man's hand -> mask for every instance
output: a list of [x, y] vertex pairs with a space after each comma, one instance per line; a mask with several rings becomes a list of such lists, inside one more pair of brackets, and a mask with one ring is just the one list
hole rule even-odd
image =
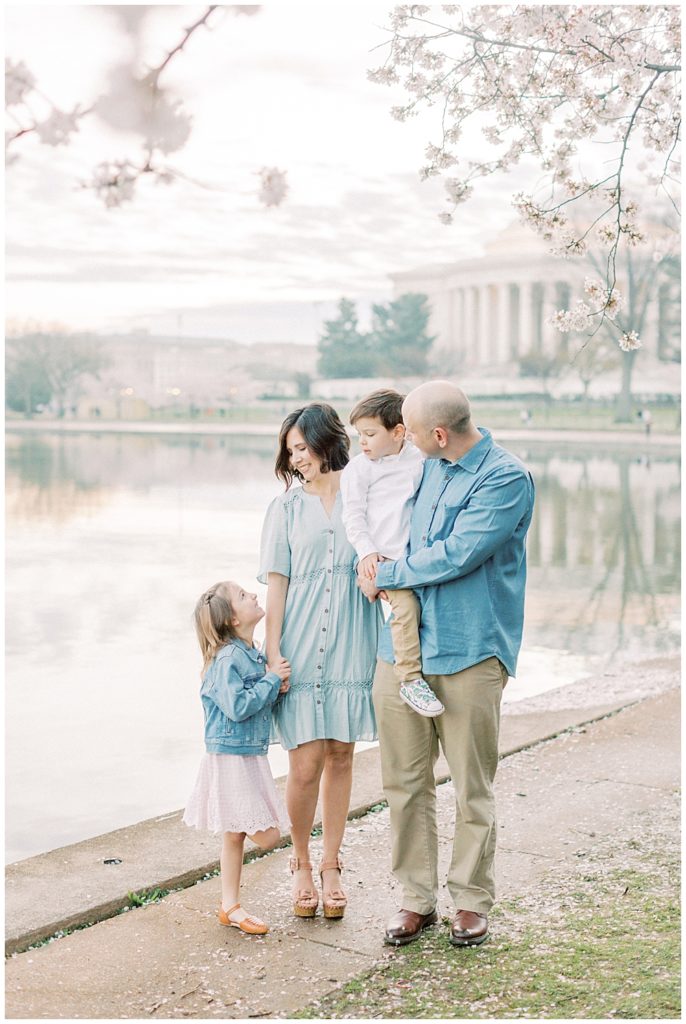
[[358, 575], [363, 577], [373, 582], [375, 579], [377, 563], [381, 560], [379, 554], [374, 552], [366, 556], [358, 562], [357, 569]]
[[377, 600], [380, 592], [379, 590], [373, 582], [362, 575], [358, 575], [357, 580], [357, 584], [369, 601], [372, 603]]

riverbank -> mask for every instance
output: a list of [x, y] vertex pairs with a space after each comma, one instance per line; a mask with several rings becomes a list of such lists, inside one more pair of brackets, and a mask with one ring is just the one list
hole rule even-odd
[[[277, 438], [280, 423], [237, 423], [130, 421], [102, 422], [63, 420], [8, 420], [5, 424], [5, 431], [17, 433], [122, 434], [216, 436], [249, 435]], [[575, 427], [560, 429], [537, 424], [524, 428], [494, 427], [493, 434], [498, 442], [557, 442], [573, 444], [585, 444], [600, 438], [606, 446], [627, 445], [645, 453], [658, 448], [680, 448], [680, 433], [655, 432], [648, 436], [643, 431], [630, 427], [626, 429], [583, 429]], [[350, 428], [351, 435], [355, 432]]]
[[[178, 812], [9, 866], [6, 906], [8, 950], [26, 947], [27, 939], [103, 918], [99, 923], [13, 956], [7, 966], [7, 1017], [106, 1016], [222, 1017], [323, 1015], [303, 1005], [332, 993], [325, 1016], [345, 1016], [370, 989], [359, 977], [396, 966], [401, 971], [379, 1006], [386, 1016], [499, 1016], [491, 1002], [486, 1013], [420, 1013], [421, 1005], [407, 1003], [405, 950], [389, 953], [380, 943], [381, 926], [398, 899], [388, 872], [389, 838], [376, 749], [356, 757], [352, 820], [344, 841], [345, 883], [352, 903], [347, 917], [334, 928], [320, 917], [316, 922], [296, 922], [289, 912], [286, 850], [255, 858], [246, 868], [244, 903], [271, 921], [274, 930], [264, 942], [219, 929], [212, 912], [218, 897], [217, 840], [184, 828]], [[603, 678], [585, 680], [556, 692], [554, 707], [540, 709], [541, 696], [503, 718], [498, 794], [501, 826], [498, 868], [501, 895], [489, 957], [520, 956], [524, 939], [531, 952], [549, 939], [534, 927], [539, 900], [552, 924], [551, 878], [573, 932], [569, 886], [577, 886], [580, 862], [594, 866], [581, 890], [594, 897], [593, 876], [606, 887], [609, 872], [622, 867], [619, 854], [639, 831], [646, 837], [646, 812], [659, 813], [661, 827], [672, 829], [675, 790], [678, 785], [678, 658], [641, 663], [614, 681], [611, 699], [598, 704]], [[439, 788], [443, 861], [448, 851], [452, 802], [450, 783]], [[437, 929], [429, 948], [446, 959], [457, 954], [445, 941], [444, 929]], [[116, 911], [146, 901], [141, 892], [154, 894], [150, 905], [123, 914]], [[469, 950], [459, 970], [480, 969]], [[522, 1016], [527, 1004], [512, 1006], [510, 991], [509, 1015]], [[447, 767], [438, 763], [439, 778], [446, 780]], [[417, 997], [423, 986], [409, 979]]]

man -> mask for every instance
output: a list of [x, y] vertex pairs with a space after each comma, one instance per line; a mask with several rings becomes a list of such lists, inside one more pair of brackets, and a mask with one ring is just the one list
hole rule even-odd
[[388, 626], [382, 635], [373, 692], [380, 742], [383, 784], [391, 815], [393, 873], [403, 886], [403, 907], [388, 923], [384, 941], [397, 946], [417, 939], [425, 927], [435, 923], [438, 892], [436, 798], [433, 770], [440, 744], [449, 765], [456, 796], [456, 824], [447, 885], [455, 906], [450, 938], [457, 947], [483, 943], [488, 931], [487, 914], [495, 899], [494, 866], [496, 827], [493, 785], [497, 762], [500, 701], [508, 676], [514, 675], [522, 635], [526, 568], [525, 539], [533, 511], [534, 487], [530, 474], [518, 459], [494, 443], [489, 432], [473, 425], [468, 399], [458, 387], [446, 381], [430, 381], [411, 391], [402, 406], [407, 435], [427, 458], [413, 513], [408, 556], [378, 563], [375, 582], [360, 580], [360, 586], [372, 601], [383, 590], [414, 588], [421, 602], [421, 642], [424, 676], [446, 709], [437, 719], [418, 716], [399, 699]]

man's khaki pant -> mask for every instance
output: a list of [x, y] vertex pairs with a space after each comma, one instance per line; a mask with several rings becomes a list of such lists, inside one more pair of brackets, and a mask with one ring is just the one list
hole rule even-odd
[[424, 677], [446, 708], [442, 716], [425, 719], [399, 699], [397, 677], [392, 665], [378, 659], [373, 688], [373, 698], [379, 734], [383, 785], [390, 809], [392, 838], [392, 871], [403, 887], [403, 908], [427, 915], [436, 907], [438, 898], [436, 796], [433, 770], [440, 744], [449, 766], [456, 797], [455, 825], [452, 856], [447, 883], [455, 908], [486, 913], [495, 901], [494, 860], [496, 837], [495, 801], [492, 786], [497, 766], [500, 705], [507, 674], [495, 656], [454, 675], [428, 675]]
[[388, 598], [393, 614], [390, 624], [391, 635], [395, 659], [395, 674], [400, 683], [408, 683], [422, 677], [421, 649], [419, 636], [420, 616], [420, 607], [418, 599], [414, 591], [408, 589], [388, 590]]

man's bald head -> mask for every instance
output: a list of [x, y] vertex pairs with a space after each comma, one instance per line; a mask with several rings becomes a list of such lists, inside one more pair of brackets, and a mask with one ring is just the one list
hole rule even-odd
[[464, 434], [469, 432], [472, 428], [470, 403], [462, 390], [456, 385], [448, 381], [438, 380], [424, 383], [411, 391], [407, 396], [403, 404], [403, 416], [419, 421], [425, 430], [430, 431], [440, 427], [454, 434]]

